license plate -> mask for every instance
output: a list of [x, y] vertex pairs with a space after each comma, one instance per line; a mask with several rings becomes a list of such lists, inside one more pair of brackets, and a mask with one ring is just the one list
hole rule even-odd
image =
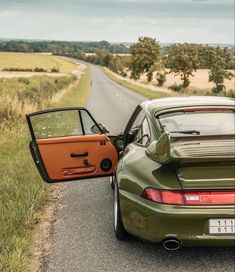
[[212, 234], [231, 234], [235, 233], [235, 219], [210, 219], [209, 222], [209, 233]]

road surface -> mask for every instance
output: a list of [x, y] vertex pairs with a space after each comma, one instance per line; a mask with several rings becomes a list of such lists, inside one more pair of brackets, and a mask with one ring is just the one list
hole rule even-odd
[[[57, 212], [52, 234], [52, 245], [51, 254], [47, 256], [42, 269], [45, 272], [98, 272], [102, 271], [125, 272], [132, 272], [181, 271], [216, 271], [220, 272], [225, 271], [234, 272], [234, 249], [224, 248], [187, 248], [174, 252], [165, 251], [160, 245], [147, 244], [136, 239], [126, 242], [117, 241], [113, 232], [112, 201], [112, 191], [110, 187], [108, 178], [100, 178], [79, 181], [69, 182], [64, 185], [64, 194], [61, 202], [62, 206]], [[91, 91], [87, 105], [97, 121], [103, 123], [114, 133], [122, 131], [136, 105], [146, 99], [138, 95], [119, 85], [108, 78], [103, 73], [101, 69], [95, 66], [91, 66], [92, 72], [92, 82]]]

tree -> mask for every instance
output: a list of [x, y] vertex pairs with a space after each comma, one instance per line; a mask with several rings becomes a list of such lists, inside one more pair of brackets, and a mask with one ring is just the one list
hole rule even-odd
[[84, 51], [80, 50], [79, 49], [76, 53], [72, 54], [72, 57], [74, 57], [81, 60], [86, 60], [86, 53], [85, 55]]
[[96, 61], [95, 63], [100, 65], [108, 67], [111, 60], [112, 60], [112, 56], [107, 50], [103, 49], [97, 49], [96, 52]]
[[126, 70], [129, 68], [130, 68], [131, 61], [131, 57], [129, 56], [123, 56], [114, 55], [112, 59], [112, 63], [111, 61], [110, 64], [108, 68], [117, 73], [123, 76], [127, 76]]
[[197, 46], [193, 44], [189, 44], [185, 43], [186, 44], [175, 44], [171, 46], [169, 50], [168, 61], [168, 65], [170, 68], [170, 73], [174, 73], [178, 75], [180, 75], [181, 79], [183, 82], [182, 86], [185, 88], [189, 86], [190, 82], [189, 77], [193, 76], [193, 72], [197, 70], [199, 66], [198, 55], [198, 50]]
[[209, 80], [210, 82], [214, 82], [215, 86], [213, 89], [213, 93], [218, 93], [224, 90], [225, 89], [224, 80], [227, 79], [231, 80], [234, 75], [225, 68], [227, 68], [227, 64], [231, 59], [231, 55], [227, 48], [223, 48], [217, 47], [215, 48], [206, 46], [204, 52], [204, 57], [210, 68], [209, 75]]
[[154, 39], [147, 37], [140, 37], [137, 43], [133, 44], [130, 49], [131, 55], [132, 53], [131, 72], [131, 78], [135, 79], [135, 80], [140, 78], [141, 74], [146, 73], [147, 73], [147, 78], [149, 83], [150, 82], [152, 81], [153, 73], [158, 65], [155, 65], [159, 62], [160, 56], [160, 46], [158, 42]]
[[209, 81], [215, 83], [215, 87], [211, 90], [215, 93], [218, 93], [224, 90], [225, 90], [224, 80], [227, 79], [231, 80], [234, 75], [230, 72], [222, 68], [217, 63], [215, 66], [214, 64], [210, 70], [209, 75]]
[[159, 71], [158, 71], [156, 75], [156, 79], [158, 83], [158, 86], [163, 86], [166, 81], [166, 72], [164, 71], [165, 72]]

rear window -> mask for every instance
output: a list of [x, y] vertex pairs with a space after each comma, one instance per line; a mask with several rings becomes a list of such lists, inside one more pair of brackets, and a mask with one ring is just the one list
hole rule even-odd
[[225, 108], [223, 109], [218, 109], [196, 108], [190, 108], [181, 110], [170, 112], [158, 115], [157, 118], [162, 130], [170, 132], [173, 135], [178, 136], [182, 134], [189, 135], [231, 135], [235, 134], [235, 117], [234, 110]]

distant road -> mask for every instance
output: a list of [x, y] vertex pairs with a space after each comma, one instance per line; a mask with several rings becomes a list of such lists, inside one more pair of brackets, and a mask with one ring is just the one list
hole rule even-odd
[[[112, 191], [110, 187], [108, 178], [101, 178], [79, 181], [69, 182], [64, 185], [64, 194], [61, 201], [62, 207], [58, 210], [55, 223], [53, 227], [52, 240], [53, 243], [51, 253], [47, 258], [43, 267], [43, 272], [97, 272], [101, 271], [114, 272], [165, 272], [200, 271], [207, 272], [216, 271], [220, 272], [225, 271], [234, 272], [234, 249], [228, 248], [187, 248], [174, 252], [169, 252], [163, 249], [160, 245], [148, 244], [134, 239], [127, 242], [118, 242], [114, 236], [113, 229], [112, 204]], [[95, 66], [91, 66], [92, 74], [92, 82], [91, 91], [87, 107], [92, 113], [97, 121], [103, 123], [114, 133], [119, 132], [123, 130], [132, 112], [137, 104], [145, 99], [145, 98], [119, 85], [111, 80], [103, 73], [101, 69]]]

